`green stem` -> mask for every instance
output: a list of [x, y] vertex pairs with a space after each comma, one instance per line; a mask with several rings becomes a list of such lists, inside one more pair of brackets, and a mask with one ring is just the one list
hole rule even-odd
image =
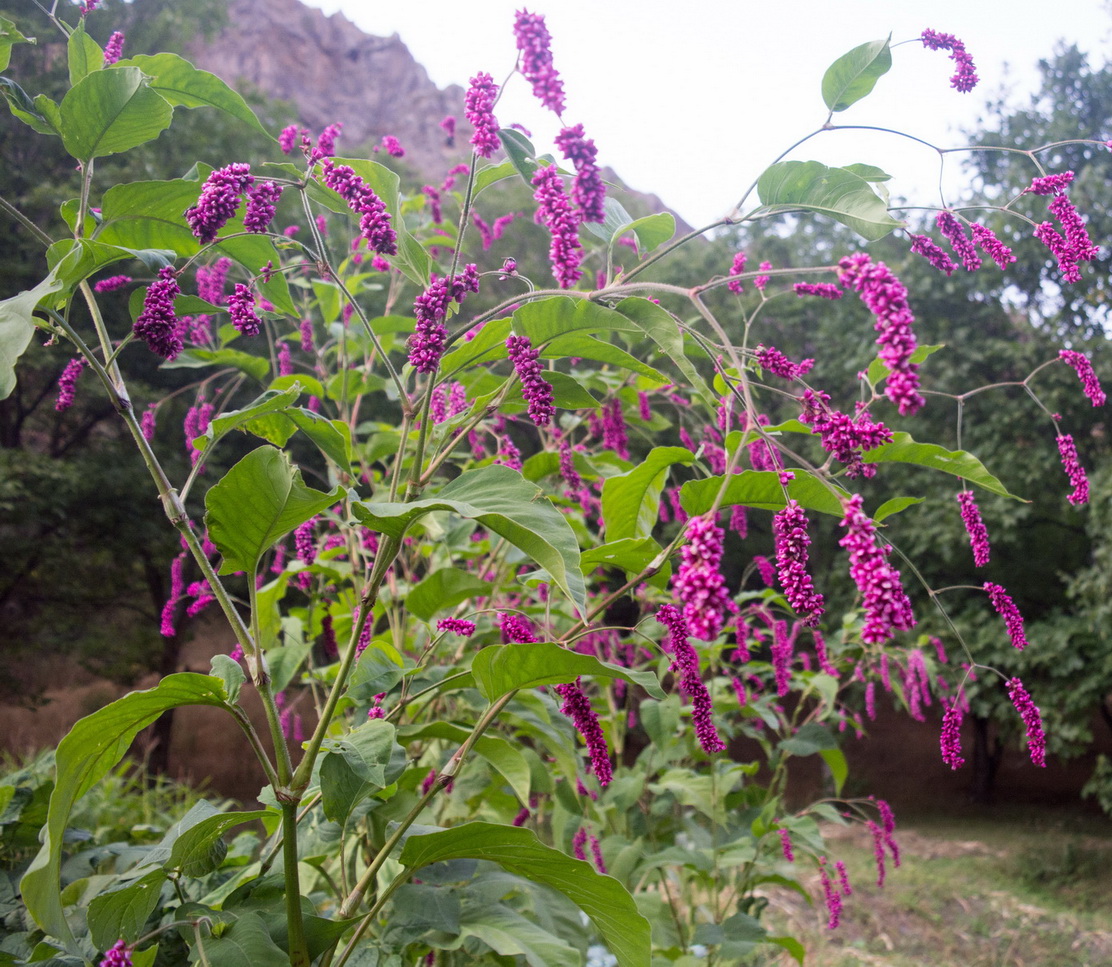
[[310, 959], [304, 929], [301, 906], [298, 863], [297, 836], [297, 802], [282, 802], [283, 849], [286, 915], [288, 928], [289, 960], [291, 967], [309, 967]]
[[6, 212], [10, 215], [41, 242], [48, 247], [54, 243], [54, 239], [52, 238], [1, 196], [0, 197], [0, 209]]

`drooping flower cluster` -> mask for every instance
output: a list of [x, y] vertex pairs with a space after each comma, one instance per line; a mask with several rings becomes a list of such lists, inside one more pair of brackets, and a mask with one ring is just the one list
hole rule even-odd
[[343, 122], [336, 122], [328, 125], [322, 130], [318, 138], [314, 154], [316, 159], [335, 156], [335, 140], [342, 134]]
[[938, 32], [928, 28], [924, 30], [920, 38], [924, 46], [932, 50], [950, 50], [950, 57], [954, 62], [956, 69], [950, 80], [951, 86], [959, 92], [967, 93], [975, 87], [979, 80], [972, 57], [968, 53], [963, 42], [951, 34]]
[[540, 352], [533, 347], [528, 337], [511, 335], [505, 341], [509, 357], [521, 382], [523, 396], [527, 403], [529, 416], [537, 427], [549, 425], [555, 412], [553, 387], [542, 377], [542, 367], [539, 361]]
[[1087, 476], [1079, 460], [1074, 440], [1071, 434], [1062, 434], [1057, 437], [1057, 442], [1062, 464], [1070, 483], [1074, 489], [1066, 499], [1075, 506], [1085, 504], [1089, 501], [1089, 486]]
[[756, 349], [756, 359], [761, 368], [785, 379], [797, 379], [807, 374], [813, 367], [815, 360], [811, 358], [805, 359], [797, 364], [791, 362], [784, 354], [774, 347], [766, 347], [762, 345]]
[[219, 231], [237, 213], [240, 203], [240, 198], [254, 181], [247, 163], [234, 163], [211, 172], [202, 188], [197, 205], [187, 209], [184, 215], [194, 235], [204, 245], [214, 241]]
[[372, 250], [381, 255], [393, 255], [397, 253], [397, 236], [390, 224], [391, 218], [385, 204], [367, 184], [348, 165], [338, 165], [329, 158], [325, 158], [322, 163], [323, 178], [326, 186], [337, 192], [354, 212], [360, 214], [360, 233]]
[[1016, 258], [1009, 247], [1003, 244], [989, 228], [978, 223], [971, 223], [971, 230], [974, 241], [998, 266], [1002, 271], [1010, 264], [1016, 262]]
[[828, 913], [827, 929], [833, 930], [839, 927], [843, 904], [841, 893], [833, 885], [827, 871], [827, 859], [824, 855], [819, 861], [819, 872], [824, 894], [824, 899]]
[[802, 507], [794, 500], [789, 500], [785, 508], [776, 514], [773, 521], [773, 531], [776, 547], [777, 568], [781, 585], [789, 604], [808, 627], [816, 627], [824, 611], [824, 596], [815, 591], [808, 568], [810, 539], [808, 535], [808, 520]]
[[1106, 395], [1102, 389], [1089, 359], [1081, 353], [1076, 351], [1062, 349], [1059, 354], [1060, 358], [1075, 369], [1082, 384], [1084, 394], [1091, 402], [1094, 407], [1103, 405], [1106, 401]]
[[305, 129], [299, 128], [296, 124], [291, 124], [283, 129], [280, 133], [278, 139], [278, 144], [281, 151], [285, 154], [290, 154], [297, 145], [301, 136], [308, 133]]
[[579, 265], [582, 258], [582, 251], [578, 236], [579, 218], [568, 197], [558, 170], [555, 165], [538, 167], [530, 182], [535, 187], [534, 200], [539, 204], [536, 220], [547, 227], [551, 234], [550, 257], [554, 276], [561, 288], [570, 288], [582, 275]]
[[845, 505], [846, 514], [842, 522], [847, 532], [838, 543], [849, 552], [851, 575], [862, 595], [865, 619], [861, 640], [871, 644], [882, 644], [891, 638], [896, 631], [908, 630], [916, 624], [908, 597], [902, 587], [900, 573], [888, 562], [891, 546], [880, 548], [877, 544], [875, 523], [862, 511], [863, 497], [857, 493]]
[[109, 38], [104, 49], [104, 58], [103, 63], [106, 67], [117, 63], [122, 57], [125, 40], [125, 34], [121, 31], [114, 31]]
[[550, 49], [551, 37], [546, 27], [544, 17], [526, 10], [516, 11], [514, 29], [517, 50], [521, 51], [519, 68], [522, 74], [531, 85], [534, 94], [544, 106], [559, 116], [564, 111], [565, 97], [562, 81], [554, 67]]
[[563, 128], [556, 136], [555, 143], [563, 153], [564, 158], [572, 162], [576, 172], [572, 188], [572, 198], [579, 207], [583, 222], [603, 222], [605, 215], [605, 188], [596, 163], [597, 149], [593, 140], [586, 138], [582, 123], [571, 127]]
[[945, 251], [940, 247], [927, 235], [917, 234], [912, 236], [913, 242], [911, 249], [912, 253], [925, 257], [932, 266], [949, 276], [956, 270], [956, 265]]
[[[387, 134], [382, 137], [381, 144], [381, 148], [387, 152], [392, 157], [404, 157], [406, 153], [404, 148], [399, 140], [395, 135]], [[378, 145], [374, 150], [378, 151]]]
[[[740, 251], [735, 254], [731, 264], [730, 275], [738, 275], [744, 272], [747, 261], [747, 255], [744, 251]], [[727, 282], [727, 288], [732, 292], [739, 294], [743, 292], [743, 282], [739, 279], [735, 279]]]
[[1054, 195], [1047, 208], [1058, 221], [1064, 232], [1064, 236], [1057, 231], [1050, 222], [1042, 222], [1035, 228], [1034, 236], [1049, 248], [1056, 258], [1064, 281], [1077, 283], [1081, 277], [1078, 263], [1094, 259], [1099, 251], [1092, 241], [1078, 211], [1065, 192], [1074, 177], [1072, 170], [1035, 179], [1026, 191], [1039, 195]]
[[468, 292], [479, 292], [479, 276], [475, 264], [468, 264], [462, 274], [447, 278], [433, 277], [428, 288], [414, 300], [414, 309], [417, 322], [414, 333], [408, 339], [409, 361], [419, 373], [431, 373], [436, 371], [447, 337], [447, 330], [443, 322], [452, 300], [461, 304]]
[[573, 683], [555, 685], [554, 689], [562, 698], [561, 712], [571, 718], [578, 732], [582, 735], [590, 756], [590, 767], [602, 787], [608, 786], [613, 777], [608, 748], [602, 728], [589, 700], [577, 680]]
[[142, 310], [132, 326], [134, 334], [145, 341], [150, 349], [164, 359], [172, 360], [183, 350], [178, 320], [174, 312], [173, 301], [181, 291], [172, 267], [166, 266], [159, 270], [159, 278], [148, 287]]
[[829, 394], [806, 389], [800, 398], [803, 407], [799, 420], [811, 427], [813, 433], [820, 435], [821, 446], [839, 461], [846, 464], [846, 476], [851, 477], [863, 476], [867, 478], [876, 475], [876, 465], [863, 462], [862, 454], [891, 441], [893, 437], [892, 431], [881, 423], [872, 421], [867, 412], [862, 410], [854, 417], [829, 408]]
[[476, 625], [474, 622], [464, 619], [450, 617], [441, 619], [437, 623], [437, 631], [448, 632], [465, 637], [471, 636], [476, 631]]
[[964, 228], [958, 219], [949, 210], [942, 210], [936, 217], [936, 224], [940, 232], [949, 242], [954, 252], [961, 260], [964, 268], [968, 271], [975, 271], [981, 267], [981, 259], [977, 256], [975, 243], [965, 232]]
[[[106, 952], [105, 956], [100, 963], [100, 967], [132, 967], [133, 963], [130, 954], [130, 948], [124, 940], [120, 939]], [[92, 4], [89, 5], [91, 10]]]
[[988, 534], [972, 491], [963, 490], [956, 495], [960, 506], [960, 515], [969, 536], [975, 567], [981, 567], [987, 565], [990, 558], [990, 546]]
[[75, 399], [76, 383], [87, 363], [85, 357], [79, 355], [68, 362], [58, 380], [58, 386], [59, 390], [54, 409], [59, 412], [65, 411], [71, 407]]
[[1007, 682], [1009, 698], [1021, 716], [1025, 726], [1029, 755], [1033, 764], [1040, 767], [1045, 767], [1046, 740], [1039, 709], [1033, 702], [1019, 678], [1014, 677]]
[[784, 859], [788, 862], [794, 862], [794, 854], [789, 830], [781, 827], [778, 831], [781, 844], [781, 848]]
[[916, 365], [910, 360], [917, 347], [916, 339], [911, 327], [914, 319], [907, 300], [907, 290], [883, 262], [873, 263], [868, 253], [857, 253], [840, 260], [839, 283], [860, 293], [863, 301], [876, 318], [874, 327], [879, 334], [877, 341], [879, 357], [891, 370], [886, 383], [886, 395], [898, 408], [901, 415], [912, 415], [923, 405], [924, 401], [918, 390], [919, 382]]
[[940, 749], [942, 759], [953, 771], [962, 767], [965, 761], [961, 754], [961, 732], [962, 712], [957, 700], [946, 709], [943, 717], [940, 735]]
[[255, 310], [255, 297], [249, 286], [242, 283], [236, 283], [233, 294], [228, 297], [227, 304], [229, 314], [233, 325], [237, 331], [246, 336], [255, 336], [260, 333], [262, 326], [262, 320]]
[[725, 623], [727, 613], [734, 608], [720, 570], [725, 533], [715, 522], [712, 515], [700, 515], [692, 518], [688, 524], [686, 534], [688, 541], [681, 550], [682, 561], [673, 585], [676, 596], [684, 605], [683, 616], [691, 635], [702, 640], [711, 641], [717, 637]]
[[684, 617], [674, 605], [661, 605], [655, 619], [669, 629], [669, 638], [664, 650], [671, 655], [671, 670], [679, 679], [680, 691], [692, 698], [692, 715], [697, 737], [704, 751], [711, 754], [725, 749], [725, 744], [721, 739], [713, 722], [713, 704], [699, 671], [698, 656], [688, 641], [688, 628]]
[[274, 218], [277, 203], [284, 189], [270, 180], [249, 188], [247, 194], [247, 206], [244, 219], [244, 226], [247, 231], [253, 233], [264, 233]]
[[1043, 196], [1056, 195], [1066, 190], [1074, 180], [1075, 174], [1071, 169], [1063, 172], [1034, 178], [1026, 191], [1032, 194]]
[[116, 275], [104, 279], [94, 283], [93, 288], [96, 293], [103, 293], [116, 290], [124, 287], [132, 281], [132, 277], [125, 275]]
[[1023, 620], [1012, 598], [1002, 586], [991, 582], [985, 582], [984, 589], [989, 595], [993, 606], [1004, 620], [1011, 642], [1016, 649], [1021, 650], [1027, 646], [1028, 642], [1026, 638]]
[[471, 140], [477, 154], [485, 158], [490, 158], [501, 145], [498, 135], [499, 125], [494, 115], [493, 110], [499, 87], [489, 73], [481, 72], [470, 79], [470, 86], [465, 99], [465, 113], [474, 130]]
[[800, 296], [811, 295], [832, 300], [842, 299], [843, 291], [838, 285], [831, 283], [814, 283], [798, 282], [793, 285], [794, 291]]
[[225, 285], [228, 272], [232, 265], [231, 259], [227, 257], [222, 257], [210, 266], [198, 266], [195, 278], [198, 295], [204, 300], [216, 306], [224, 305], [225, 300]]

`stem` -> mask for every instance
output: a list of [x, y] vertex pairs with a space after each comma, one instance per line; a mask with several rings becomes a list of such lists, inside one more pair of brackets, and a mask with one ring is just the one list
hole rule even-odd
[[37, 226], [1, 196], [0, 197], [0, 210], [7, 212], [10, 215], [41, 242], [48, 247], [54, 243], [54, 239]]
[[289, 958], [291, 967], [309, 967], [310, 961], [302, 916], [299, 880], [297, 841], [297, 802], [282, 802], [283, 849], [286, 915], [288, 930]]

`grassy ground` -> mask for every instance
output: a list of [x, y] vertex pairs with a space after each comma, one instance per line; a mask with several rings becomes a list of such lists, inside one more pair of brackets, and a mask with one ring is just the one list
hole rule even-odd
[[[890, 871], [884, 889], [877, 889], [871, 837], [864, 830], [832, 831], [831, 858], [845, 860], [855, 893], [845, 900], [841, 926], [835, 931], [826, 930], [826, 912], [821, 902], [812, 907], [795, 894], [777, 895], [764, 919], [767, 927], [796, 935], [807, 949], [806, 967], [856, 967], [862, 965], [905, 967], [1107, 967], [1112, 964], [1112, 820], [1069, 812], [998, 807], [990, 811], [970, 811], [962, 817], [903, 819], [895, 836], [903, 854], [901, 868]], [[816, 877], [812, 893], [822, 896]]]

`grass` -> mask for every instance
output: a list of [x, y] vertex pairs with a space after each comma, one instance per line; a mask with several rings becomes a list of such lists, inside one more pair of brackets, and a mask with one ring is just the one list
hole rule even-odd
[[[896, 835], [903, 857], [900, 869], [889, 869], [886, 885], [878, 890], [871, 838], [864, 829], [830, 830], [830, 858], [846, 861], [854, 894], [845, 900], [841, 926], [835, 931], [826, 930], [826, 912], [821, 902], [809, 907], [799, 896], [777, 894], [764, 920], [769, 929], [795, 934], [807, 949], [806, 967], [961, 965], [967, 967], [1103, 967], [1112, 963], [1112, 821], [1073, 812], [1006, 808], [971, 812], [959, 818], [926, 817], [902, 821]], [[811, 894], [821, 897], [816, 875]]]

